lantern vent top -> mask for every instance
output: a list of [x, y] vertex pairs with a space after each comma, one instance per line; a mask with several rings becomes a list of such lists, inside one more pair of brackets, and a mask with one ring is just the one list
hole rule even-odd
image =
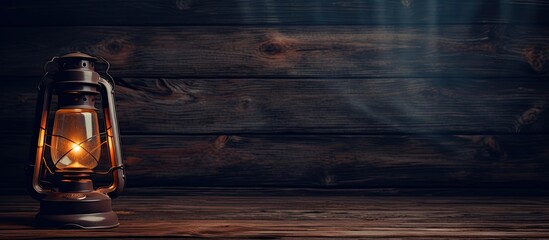
[[85, 53], [83, 53], [78, 51], [76, 52], [72, 52], [64, 55], [58, 58], [63, 59], [74, 58], [90, 60], [91, 61], [96, 61], [99, 59], [97, 58], [92, 56]]

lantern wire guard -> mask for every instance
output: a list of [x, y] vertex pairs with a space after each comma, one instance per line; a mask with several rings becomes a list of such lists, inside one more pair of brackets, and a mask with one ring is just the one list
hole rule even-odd
[[[99, 59], [83, 53], [75, 52], [59, 57], [54, 57], [44, 65], [45, 74], [38, 86], [38, 94], [35, 125], [29, 161], [26, 167], [29, 194], [40, 202], [40, 210], [34, 222], [37, 227], [72, 228], [111, 228], [119, 225], [117, 215], [111, 210], [111, 198], [117, 197], [123, 189], [125, 182], [125, 176], [120, 147], [119, 134], [114, 101], [114, 80], [108, 73], [110, 65], [105, 59], [100, 58], [107, 66], [104, 74], [108, 80], [101, 77], [94, 69], [94, 63]], [[53, 95], [57, 96], [57, 108], [53, 124], [49, 123]], [[100, 125], [95, 105], [96, 95], [101, 95], [102, 120]], [[111, 176], [112, 180], [107, 184], [100, 184], [95, 189], [92, 180], [92, 174], [95, 180], [104, 180], [105, 176]], [[52, 73], [48, 68], [54, 64], [59, 68]], [[100, 161], [106, 158], [110, 161]]]

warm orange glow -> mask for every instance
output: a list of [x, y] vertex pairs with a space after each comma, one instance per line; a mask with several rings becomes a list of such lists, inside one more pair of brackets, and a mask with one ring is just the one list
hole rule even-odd
[[76, 153], [78, 153], [81, 149], [81, 147], [79, 145], [75, 144], [73, 144], [72, 151]]
[[44, 145], [44, 141], [46, 133], [45, 129], [40, 129], [39, 133], [38, 146], [39, 147], [43, 147]]
[[97, 166], [100, 156], [100, 147], [101, 147], [97, 114], [94, 109], [60, 109], [56, 111], [52, 132], [51, 149], [51, 159], [56, 168], [61, 169], [79, 169], [83, 168], [92, 169]]

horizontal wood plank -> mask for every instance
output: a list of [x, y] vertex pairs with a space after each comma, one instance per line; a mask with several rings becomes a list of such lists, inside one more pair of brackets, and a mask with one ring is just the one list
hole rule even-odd
[[50, 57], [77, 50], [104, 57], [112, 63], [112, 74], [116, 77], [313, 77], [323, 78], [336, 77], [442, 77], [446, 78], [497, 77], [544, 77], [548, 76], [549, 29], [542, 26], [480, 25], [463, 25], [412, 27], [386, 26], [298, 26], [276, 27], [72, 27], [2, 27], [3, 37], [0, 41], [0, 51], [4, 57], [0, 59], [0, 76], [42, 76], [43, 65]]
[[[197, 136], [124, 136], [121, 141], [127, 171], [129, 187], [152, 186], [165, 186], [286, 187], [428, 187], [432, 188], [457, 187], [541, 188], [548, 185], [549, 164], [546, 160], [549, 156], [549, 138], [545, 135], [372, 135], [338, 135], [328, 136], [306, 135], [235, 135]], [[30, 141], [28, 136], [8, 136], [1, 138], [0, 151], [3, 166], [0, 170], [0, 187], [22, 186], [23, 164], [26, 160]]]
[[322, 196], [312, 197], [293, 196], [289, 197], [255, 196], [166, 196], [167, 192], [160, 195], [124, 196], [113, 201], [113, 208], [119, 217], [121, 225], [115, 229], [103, 230], [74, 230], [34, 229], [30, 226], [35, 214], [38, 210], [38, 203], [25, 196], [4, 196], [0, 201], [0, 235], [8, 239], [47, 238], [152, 238], [158, 237], [185, 238], [201, 238], [205, 237], [224, 238], [273, 238], [280, 239], [300, 237], [314, 238], [319, 237], [329, 238], [354, 237], [430, 239], [451, 238], [500, 239], [521, 238], [540, 238], [544, 239], [549, 237], [549, 203], [546, 198], [518, 197], [381, 197]]
[[388, 1], [366, 0], [340, 0], [332, 1], [326, 0], [304, 1], [282, 0], [273, 1], [233, 0], [220, 1], [210, 0], [193, 1], [189, 0], [164, 1], [146, 0], [99, 1], [83, 0], [77, 1], [65, 0], [50, 2], [36, 0], [18, 0], [16, 1], [2, 1], [0, 7], [0, 25], [7, 26], [66, 25], [203, 25], [276, 25], [301, 24], [309, 25], [350, 24], [389, 25], [444, 24], [495, 23], [512, 23], [545, 24], [549, 22], [545, 15], [549, 10], [549, 5], [542, 0], [486, 0], [482, 1], [408, 0]]
[[[117, 108], [122, 134], [186, 134], [299, 133], [338, 134], [427, 133], [464, 134], [527, 133], [549, 133], [549, 82], [542, 79], [517, 78], [513, 79], [388, 79], [384, 78], [364, 79], [181, 79], [117, 78]], [[34, 114], [37, 78], [0, 78], [2, 82], [8, 83], [3, 88], [4, 92], [0, 97], [4, 107], [0, 109], [0, 132], [15, 134], [30, 133]]]

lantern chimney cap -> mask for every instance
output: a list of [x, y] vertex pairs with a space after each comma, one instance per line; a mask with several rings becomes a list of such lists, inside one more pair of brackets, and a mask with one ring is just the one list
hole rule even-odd
[[73, 58], [77, 58], [89, 60], [93, 61], [97, 61], [99, 59], [97, 58], [82, 52], [76, 51], [77, 52], [72, 52], [64, 55], [60, 57], [60, 59]]

